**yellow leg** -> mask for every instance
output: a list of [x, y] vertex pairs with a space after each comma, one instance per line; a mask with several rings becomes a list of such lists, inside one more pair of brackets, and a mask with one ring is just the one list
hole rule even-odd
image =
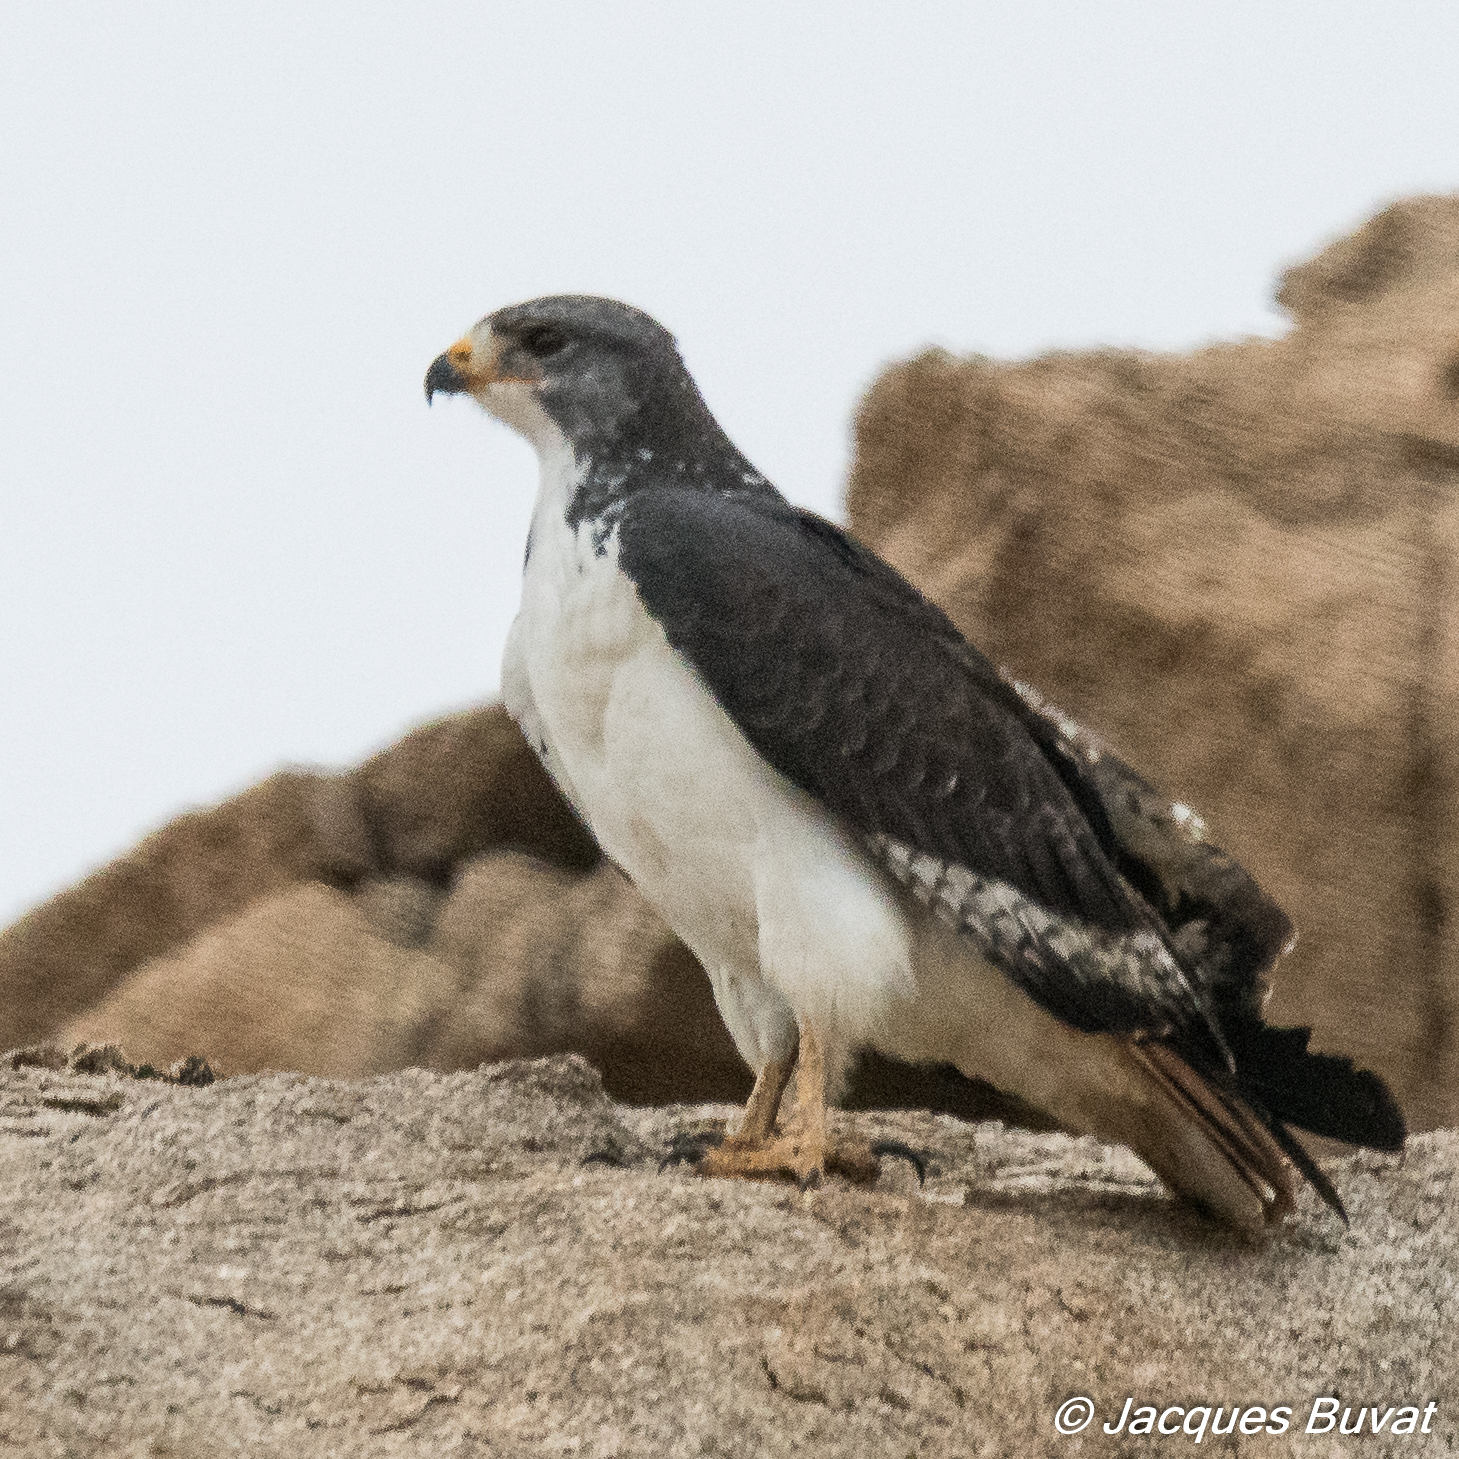
[[741, 1142], [748, 1144], [762, 1144], [770, 1138], [774, 1130], [782, 1098], [797, 1064], [797, 1050], [793, 1049], [784, 1059], [767, 1063], [761, 1071], [750, 1094], [740, 1129], [736, 1135], [728, 1137], [726, 1143]]

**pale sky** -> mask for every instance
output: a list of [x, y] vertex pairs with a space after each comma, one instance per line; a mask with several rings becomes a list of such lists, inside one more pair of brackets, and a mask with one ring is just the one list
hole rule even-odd
[[433, 3], [16, 3], [6, 7], [0, 86], [0, 925], [183, 810], [220, 799], [285, 764], [348, 765], [430, 717], [494, 694], [536, 475], [529, 449], [463, 399], [425, 404], [420, 383], [431, 358], [491, 308], [546, 292], [608, 293], [649, 309], [675, 332], [710, 404], [745, 452], [792, 497], [837, 515], [856, 398], [883, 363], [930, 343], [1007, 357], [1101, 342], [1170, 349], [1285, 327], [1269, 301], [1276, 274], [1398, 195], [1459, 189], [1459, 5], [1418, 0], [884, 4]]

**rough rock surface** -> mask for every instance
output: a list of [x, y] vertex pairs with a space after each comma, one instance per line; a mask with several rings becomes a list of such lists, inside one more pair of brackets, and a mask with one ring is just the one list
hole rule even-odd
[[[1206, 1452], [1270, 1455], [1431, 1454], [1459, 1448], [1459, 1180], [1459, 1135], [1420, 1136], [1404, 1158], [1362, 1156], [1328, 1163], [1353, 1216], [1347, 1231], [1313, 1201], [1265, 1248], [1250, 1248], [1167, 1201], [1134, 1158], [1091, 1141], [1015, 1132], [926, 1114], [859, 1115], [862, 1126], [930, 1153], [926, 1188], [898, 1161], [870, 1191], [832, 1182], [820, 1190], [699, 1180], [658, 1160], [670, 1137], [723, 1116], [723, 1108], [627, 1109], [608, 1100], [592, 1068], [573, 1056], [445, 1076], [417, 1071], [349, 1083], [296, 1075], [233, 1078], [202, 1089], [29, 1066], [0, 1073], [0, 1451], [31, 1457], [525, 1455], [839, 1456], [1141, 1454], [1195, 1441], [1103, 1436], [1131, 1395], [1140, 1406], [1292, 1408], [1287, 1435], [1203, 1439]], [[1427, 1436], [1303, 1437], [1313, 1399], [1332, 1393], [1346, 1409], [1435, 1405]], [[1054, 1432], [1055, 1411], [1085, 1394], [1098, 1414], [1078, 1440]]]
[[607, 864], [578, 873], [514, 851], [479, 856], [462, 867], [449, 896], [414, 878], [371, 879], [351, 893], [316, 882], [300, 883], [206, 932], [172, 957], [153, 959], [57, 1034], [62, 1044], [119, 1042], [133, 1058], [164, 1066], [200, 1050], [225, 1073], [293, 1069], [345, 1078], [419, 1065], [449, 1071], [505, 1058], [574, 1051], [589, 1057], [618, 1096], [638, 1100], [741, 1098], [748, 1092], [748, 1075], [718, 1017], [708, 982], [696, 962], [617, 871]]

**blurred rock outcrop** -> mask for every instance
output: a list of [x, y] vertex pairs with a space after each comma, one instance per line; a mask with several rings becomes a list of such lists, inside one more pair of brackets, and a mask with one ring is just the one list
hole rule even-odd
[[179, 817], [123, 858], [0, 933], [0, 1046], [54, 1037], [65, 1044], [121, 1042], [135, 1059], [163, 1067], [199, 1051], [228, 1073], [284, 1068], [349, 1077], [422, 1064], [454, 1069], [504, 1057], [577, 1050], [592, 1056], [625, 1098], [738, 1098], [748, 1087], [747, 1073], [718, 1021], [703, 971], [598, 850], [546, 777], [504, 709], [492, 705], [426, 725], [346, 775], [285, 772], [215, 808]]
[[937, 600], [988, 655], [1105, 737], [1144, 774], [1203, 813], [1213, 838], [1249, 866], [1291, 913], [1302, 939], [1277, 976], [1270, 1018], [1316, 1025], [1315, 1044], [1351, 1053], [1389, 1077], [1417, 1127], [1459, 1120], [1459, 391], [1459, 196], [1399, 202], [1285, 277], [1278, 297], [1295, 321], [1288, 337], [1220, 345], [1180, 357], [1103, 350], [1008, 364], [931, 352], [885, 372], [860, 409], [848, 508], [857, 533]]

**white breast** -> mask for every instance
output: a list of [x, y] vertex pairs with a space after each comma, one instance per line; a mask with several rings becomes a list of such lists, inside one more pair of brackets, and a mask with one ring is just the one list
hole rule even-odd
[[911, 993], [910, 932], [896, 895], [836, 819], [763, 762], [644, 608], [630, 580], [619, 571], [616, 535], [596, 549], [590, 524], [572, 530], [563, 518], [576, 478], [570, 456], [551, 462], [546, 452], [520, 611], [509, 640], [503, 680], [508, 706], [603, 847], [706, 966], [731, 1033], [753, 1068], [788, 1052], [795, 1035], [794, 1013], [816, 1017], [835, 1054], [865, 1040], [883, 1018], [888, 1001]]

